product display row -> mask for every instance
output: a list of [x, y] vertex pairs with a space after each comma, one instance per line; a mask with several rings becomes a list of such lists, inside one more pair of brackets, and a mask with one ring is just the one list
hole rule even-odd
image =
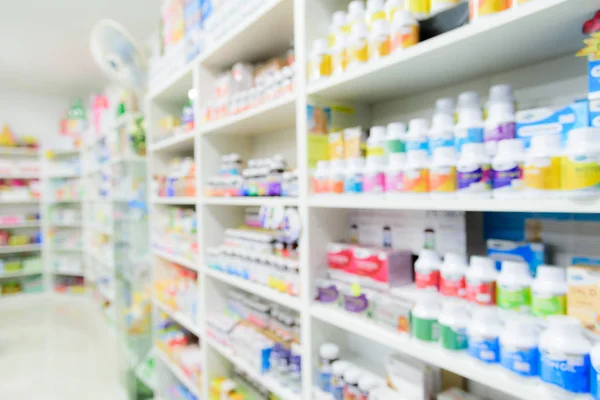
[[186, 157], [184, 158], [174, 158], [169, 161], [168, 166], [168, 170], [165, 175], [153, 175], [151, 195], [161, 197], [187, 197], [192, 198], [196, 196], [196, 178], [195, 176], [196, 170], [194, 158]]
[[40, 180], [36, 179], [0, 179], [0, 200], [15, 201], [39, 200], [41, 196]]
[[0, 158], [0, 175], [4, 178], [8, 178], [12, 177], [19, 178], [24, 178], [29, 177], [34, 178], [39, 177], [41, 172], [40, 163], [38, 160], [24, 159], [21, 160], [7, 159]]

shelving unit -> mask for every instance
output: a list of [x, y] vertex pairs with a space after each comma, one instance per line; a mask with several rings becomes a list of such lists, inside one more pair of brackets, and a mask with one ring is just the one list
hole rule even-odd
[[[456, 97], [463, 90], [487, 91], [491, 84], [507, 82], [514, 86], [523, 104], [535, 106], [548, 99], [558, 103], [562, 98], [583, 98], [586, 88], [585, 61], [571, 57], [581, 45], [580, 25], [599, 8], [596, 0], [560, 0], [534, 1], [476, 24], [470, 24], [339, 76], [312, 83], [305, 80], [309, 49], [314, 39], [325, 37], [332, 12], [346, 7], [347, 2], [323, 0], [270, 0], [182, 69], [164, 81], [153, 83], [147, 98], [147, 111], [150, 159], [148, 172], [150, 182], [155, 174], [164, 172], [169, 157], [194, 156], [197, 197], [150, 197], [151, 224], [166, 207], [178, 205], [196, 209], [198, 256], [195, 263], [170, 251], [152, 249], [153, 275], [167, 261], [198, 272], [198, 322], [190, 323], [153, 299], [157, 309], [164, 311], [176, 322], [199, 337], [203, 353], [202, 393], [195, 393], [201, 399], [208, 399], [210, 379], [236, 365], [284, 400], [310, 399], [316, 383], [315, 374], [319, 346], [327, 339], [337, 338], [364, 345], [361, 354], [369, 351], [371, 343], [376, 354], [402, 353], [462, 376], [472, 383], [485, 386], [479, 393], [491, 388], [506, 396], [524, 399], [545, 398], [542, 386], [527, 385], [501, 372], [500, 367], [481, 366], [464, 354], [454, 354], [380, 327], [369, 320], [313, 303], [316, 279], [321, 276], [326, 243], [339, 239], [348, 229], [347, 216], [351, 210], [497, 212], [600, 214], [600, 200], [576, 201], [565, 199], [538, 200], [446, 199], [357, 195], [314, 195], [310, 189], [307, 105], [317, 103], [351, 104], [364, 103], [367, 115], [357, 115], [357, 125], [374, 126], [430, 115], [435, 99], [448, 96]], [[238, 288], [280, 305], [299, 311], [301, 316], [302, 393], [294, 393], [266, 375], [260, 375], [229, 349], [207, 335], [207, 317], [216, 305], [215, 295], [230, 288]], [[205, 249], [220, 243], [225, 229], [239, 226], [244, 207], [261, 205], [297, 207], [303, 227], [300, 252], [301, 297], [294, 298], [242, 279], [209, 269], [206, 265]], [[208, 90], [217, 72], [238, 61], [250, 62], [278, 54], [293, 38], [296, 54], [295, 93], [237, 115], [206, 123], [199, 121], [202, 111], [200, 104], [195, 104], [196, 127], [193, 133], [155, 141], [159, 131], [158, 121], [167, 114], [176, 113], [184, 103], [189, 89], [195, 89], [201, 98]], [[277, 152], [284, 154], [298, 170], [300, 193], [299, 198], [213, 198], [202, 195], [205, 184], [218, 167], [220, 155], [237, 152], [245, 159]], [[158, 360], [187, 387], [186, 376], [181, 376], [163, 352]], [[548, 20], [557, 28], [548, 33]]]

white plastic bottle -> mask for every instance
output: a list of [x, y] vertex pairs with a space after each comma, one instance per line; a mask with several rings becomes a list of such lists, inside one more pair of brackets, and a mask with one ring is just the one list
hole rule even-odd
[[316, 39], [313, 43], [313, 47], [310, 54], [310, 80], [318, 80], [331, 75], [331, 59], [330, 54], [328, 48], [327, 41], [323, 39]]
[[344, 193], [355, 194], [363, 193], [364, 189], [364, 158], [357, 158], [355, 159], [350, 159], [346, 161], [346, 167], [344, 185]]
[[440, 98], [436, 100], [435, 106], [435, 110], [434, 115], [442, 114], [449, 116], [454, 120], [455, 116], [455, 107], [456, 107], [454, 99], [450, 97], [445, 98]]
[[465, 298], [466, 296], [466, 285], [465, 276], [468, 270], [468, 266], [466, 261], [466, 257], [453, 253], [447, 253], [440, 268], [440, 292], [443, 296]]
[[313, 178], [313, 189], [315, 193], [327, 193], [330, 191], [329, 182], [330, 169], [330, 165], [328, 161], [318, 161], [317, 166]]
[[329, 192], [339, 194], [344, 192], [345, 175], [346, 173], [345, 164], [345, 160], [333, 160], [330, 162], [329, 177]]
[[339, 347], [333, 343], [323, 343], [319, 348], [319, 385], [322, 390], [326, 392], [331, 392], [332, 374], [332, 364], [338, 360], [340, 351]]
[[366, 373], [363, 370], [357, 367], [353, 367], [346, 370], [343, 377], [346, 385], [344, 391], [344, 399], [358, 399], [360, 395], [360, 391], [358, 387], [358, 382], [361, 376], [362, 376]]
[[403, 50], [419, 43], [420, 33], [419, 23], [410, 11], [406, 10], [397, 10], [391, 23], [391, 52], [403, 51]]
[[497, 303], [499, 308], [528, 313], [531, 306], [531, 285], [533, 280], [529, 270], [529, 265], [523, 262], [511, 261], [503, 261], [500, 273], [497, 280]]
[[386, 386], [387, 384], [385, 380], [377, 376], [370, 373], [362, 375], [358, 382], [358, 386], [360, 393], [360, 397], [356, 400], [368, 400], [370, 397], [370, 393], [375, 389], [382, 386]]
[[538, 377], [539, 359], [539, 352], [538, 347], [539, 337], [535, 325], [531, 319], [524, 317], [512, 316], [506, 319], [506, 324], [500, 336], [500, 361], [502, 366], [513, 375], [534, 383], [532, 379]]
[[386, 20], [386, 15], [385, 11], [384, 0], [367, 0], [366, 7], [366, 23], [370, 26], [372, 26], [374, 22], [381, 19]]
[[470, 143], [484, 143], [484, 128], [483, 113], [479, 101], [479, 95], [475, 92], [466, 92], [459, 95], [458, 106], [458, 122], [454, 128], [455, 141], [457, 148], [457, 152], [461, 153], [463, 145]]
[[354, 0], [349, 3], [348, 7], [347, 20], [347, 25], [351, 31], [356, 23], [365, 23], [365, 4], [363, 0]]
[[532, 314], [537, 317], [546, 317], [552, 315], [562, 315], [566, 314], [567, 295], [568, 289], [565, 269], [560, 267], [546, 265], [538, 266], [536, 276], [531, 288], [532, 294]]
[[492, 194], [494, 198], [502, 199], [513, 198], [520, 198], [524, 196], [524, 185], [523, 174], [525, 155], [522, 139], [508, 139], [498, 142], [498, 151], [492, 162]]
[[429, 195], [429, 166], [430, 164], [427, 151], [423, 150], [415, 150], [407, 152], [407, 161], [403, 176], [403, 189], [406, 194], [420, 196]]
[[484, 143], [466, 143], [462, 148], [462, 152], [457, 163], [457, 193], [459, 197], [468, 197], [487, 198], [491, 197], [491, 184], [490, 161], [485, 151]]
[[502, 84], [493, 86], [490, 90], [490, 95], [487, 106], [488, 115], [485, 122], [484, 139], [486, 144], [486, 148], [490, 156], [495, 156], [497, 143], [504, 140], [514, 139], [516, 135], [515, 110], [515, 102], [511, 85]]
[[385, 8], [386, 16], [387, 20], [391, 22], [395, 19], [394, 18], [396, 11], [405, 9], [404, 8], [403, 0], [387, 0], [385, 4]]
[[337, 33], [334, 44], [330, 49], [331, 65], [331, 75], [337, 75], [341, 74], [346, 71], [348, 65], [349, 59], [349, 38], [348, 34], [342, 31], [342, 32]]
[[567, 196], [571, 198], [588, 198], [600, 196], [600, 128], [580, 128], [569, 131], [565, 153], [563, 175], [563, 188]]
[[469, 355], [476, 359], [488, 364], [498, 363], [500, 360], [500, 355], [499, 336], [503, 327], [501, 321], [498, 316], [495, 308], [491, 307], [478, 307], [474, 312], [467, 329], [468, 339], [468, 351]]
[[463, 301], [453, 298], [445, 298], [443, 302], [442, 310], [438, 318], [440, 334], [440, 343], [443, 348], [454, 351], [466, 350], [468, 346], [467, 328], [470, 321], [470, 316]]
[[432, 125], [429, 134], [429, 139], [430, 149], [432, 153], [438, 147], [455, 147], [454, 138], [454, 118], [450, 115], [439, 113], [441, 114], [435, 114], [432, 120]]
[[385, 189], [386, 193], [391, 194], [398, 194], [404, 192], [404, 184], [403, 182], [404, 172], [406, 165], [406, 157], [405, 153], [394, 153], [389, 155], [388, 159], [389, 159], [388, 165], [386, 170], [385, 183]]
[[600, 400], [600, 344], [596, 344], [591, 350], [590, 355], [591, 366], [590, 371], [591, 378], [590, 381], [590, 393], [593, 400]]
[[343, 34], [347, 21], [347, 14], [343, 11], [340, 10], [333, 13], [331, 22], [329, 30], [329, 38], [328, 43], [330, 48], [334, 48], [336, 46], [337, 42], [338, 35]]
[[383, 126], [373, 126], [369, 131], [369, 136], [366, 143], [367, 145], [367, 158], [377, 157], [385, 160], [386, 152], [387, 137], [386, 128]]
[[456, 153], [454, 147], [439, 147], [433, 150], [433, 155], [429, 175], [429, 189], [432, 196], [437, 197], [453, 197], [456, 195], [457, 185]]
[[470, 262], [470, 266], [466, 274], [466, 287], [467, 299], [472, 302], [482, 305], [496, 305], [496, 281], [498, 273], [495, 266], [495, 262], [490, 258], [477, 256], [472, 256]]
[[343, 400], [343, 394], [345, 386], [345, 383], [343, 379], [344, 373], [353, 366], [350, 362], [343, 360], [337, 360], [332, 365], [332, 370], [331, 393], [335, 400]]
[[561, 136], [557, 134], [545, 135], [535, 136], [531, 138], [530, 146], [526, 154], [524, 166], [524, 176], [526, 196], [539, 198], [542, 197], [557, 197], [561, 195], [562, 183], [562, 164], [563, 160], [561, 146]]
[[415, 262], [414, 268], [415, 272], [415, 282], [418, 289], [433, 289], [437, 291], [439, 287], [440, 269], [442, 262], [439, 255], [433, 250], [424, 249], [420, 251], [418, 259]]
[[383, 157], [374, 156], [372, 157], [367, 157], [364, 172], [364, 178], [363, 189], [364, 193], [377, 194], [384, 193], [385, 189], [385, 169], [386, 171], [385, 160]]
[[412, 336], [419, 340], [429, 342], [437, 342], [439, 337], [439, 330], [438, 321], [440, 310], [439, 296], [437, 292], [429, 291], [422, 291], [415, 305], [412, 310], [411, 316], [412, 314], [411, 330]]
[[352, 26], [348, 41], [348, 60], [347, 69], [355, 69], [367, 63], [369, 59], [368, 45], [369, 31], [367, 25], [363, 22], [355, 22]]
[[389, 22], [385, 19], [376, 19], [371, 24], [371, 30], [369, 36], [369, 61], [376, 61], [391, 54], [391, 48], [390, 29]]
[[428, 140], [429, 122], [427, 119], [420, 118], [416, 119], [412, 119], [409, 123], [409, 128], [408, 133], [406, 139], [406, 148], [408, 152], [418, 150], [422, 150], [429, 151]]
[[591, 345], [583, 333], [580, 321], [573, 317], [565, 316], [551, 316], [547, 318], [548, 328], [541, 334], [539, 346], [540, 354], [540, 379], [545, 383], [548, 390], [549, 398], [570, 399], [586, 399], [590, 390], [590, 355]]
[[386, 140], [387, 146], [387, 155], [398, 153], [405, 153], [405, 141], [407, 133], [407, 128], [406, 124], [399, 122], [396, 122], [388, 124], [387, 129], [387, 135]]

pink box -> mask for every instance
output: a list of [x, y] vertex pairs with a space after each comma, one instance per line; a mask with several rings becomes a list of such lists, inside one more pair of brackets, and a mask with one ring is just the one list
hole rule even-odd
[[352, 248], [352, 260], [348, 268], [344, 269], [348, 273], [360, 277], [360, 281], [364, 286], [380, 289], [389, 289], [400, 286], [408, 285], [413, 282], [413, 272], [412, 255], [411, 251], [362, 247], [356, 246]]
[[341, 270], [345, 271], [350, 268], [350, 265], [352, 261], [352, 253], [353, 255], [352, 245], [344, 243], [331, 243], [327, 245], [327, 254], [328, 268], [336, 270]]

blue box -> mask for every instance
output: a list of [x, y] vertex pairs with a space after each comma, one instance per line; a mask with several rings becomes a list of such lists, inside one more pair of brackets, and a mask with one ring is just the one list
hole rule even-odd
[[527, 263], [529, 266], [532, 277], [536, 277], [537, 267], [545, 263], [545, 245], [542, 243], [532, 243], [493, 239], [489, 239], [487, 242], [487, 252], [488, 256], [496, 261], [496, 270], [501, 271], [501, 261], [521, 261]]
[[590, 100], [589, 103], [589, 110], [590, 126], [593, 127], [600, 127], [600, 99], [596, 99], [598, 100]]
[[588, 60], [588, 75], [589, 83], [588, 92], [588, 96], [590, 100], [596, 100], [600, 99], [600, 60]]

